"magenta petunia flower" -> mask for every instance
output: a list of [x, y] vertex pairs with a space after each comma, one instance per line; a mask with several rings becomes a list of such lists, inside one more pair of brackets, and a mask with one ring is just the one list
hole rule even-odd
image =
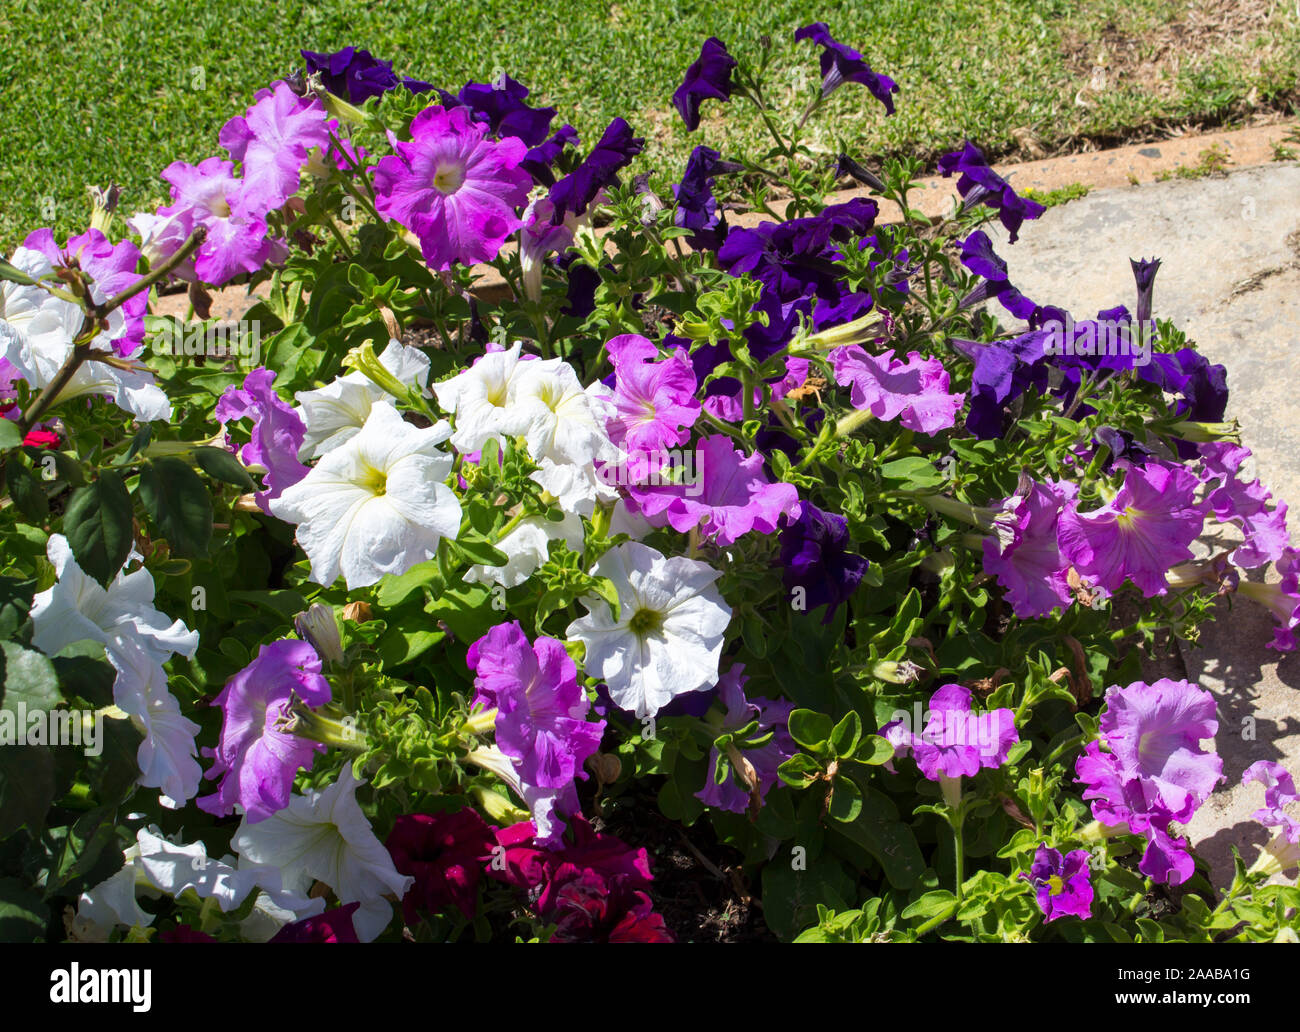
[[645, 337], [635, 334], [624, 334], [610, 339], [605, 348], [615, 371], [614, 402], [617, 414], [606, 423], [606, 430], [614, 444], [618, 445], [632, 457], [660, 454], [685, 442], [689, 437], [689, 430], [699, 416], [701, 405], [695, 396], [696, 378], [691, 362], [680, 347], [662, 358], [656, 345]]
[[977, 714], [971, 711], [972, 692], [959, 684], [947, 684], [938, 689], [931, 698], [925, 727], [920, 734], [913, 734], [908, 744], [922, 774], [929, 780], [936, 781], [943, 777], [954, 778], [974, 776], [981, 768], [995, 769], [1005, 763], [1010, 749], [1019, 739], [1012, 711], [1004, 708]]
[[415, 881], [402, 899], [404, 918], [407, 925], [416, 925], [421, 912], [438, 915], [454, 904], [468, 921], [474, 918], [477, 902], [477, 890], [487, 863], [491, 860], [495, 843], [494, 831], [474, 809], [468, 807], [459, 811], [430, 814], [418, 813], [399, 816], [385, 844], [399, 873], [413, 877]]
[[1078, 573], [1113, 593], [1129, 578], [1147, 597], [1167, 592], [1166, 572], [1173, 566], [1193, 557], [1189, 546], [1200, 533], [1205, 518], [1194, 498], [1198, 478], [1185, 468], [1153, 461], [1128, 468], [1123, 486], [1109, 503], [1086, 514], [1069, 505], [1061, 514], [1058, 525], [1058, 541], [1063, 555], [1072, 563]]
[[[761, 802], [777, 781], [777, 768], [799, 750], [786, 727], [793, 703], [757, 697], [748, 700], [744, 692], [744, 664], [735, 664], [718, 680], [718, 701], [726, 710], [717, 722], [706, 716], [710, 733], [719, 734], [737, 731], [755, 722], [754, 735], [759, 738], [770, 734], [768, 741], [759, 747], [747, 748], [742, 741], [732, 747], [753, 771], [753, 788]], [[716, 744], [711, 748], [704, 787], [694, 794], [706, 805], [736, 813], [747, 813], [752, 797], [751, 792], [742, 781], [733, 755], [731, 771], [722, 784], [715, 783], [712, 775], [720, 756]]]
[[354, 925], [354, 914], [360, 906], [360, 902], [352, 902], [325, 911], [316, 915], [286, 924], [268, 941], [274, 943], [360, 943]]
[[654, 527], [670, 526], [682, 533], [698, 528], [703, 537], [724, 546], [732, 544], [743, 535], [752, 531], [768, 534], [775, 533], [782, 515], [790, 522], [799, 518], [800, 506], [797, 490], [792, 484], [769, 481], [763, 469], [763, 456], [759, 453], [748, 456], [735, 448], [733, 440], [725, 435], [714, 435], [700, 440], [696, 453], [697, 468], [693, 479], [672, 483], [668, 474], [656, 476], [657, 484], [633, 484], [629, 486], [630, 504]]
[[241, 273], [255, 273], [269, 263], [282, 261], [288, 252], [282, 240], [267, 238], [266, 211], [253, 212], [243, 198], [244, 182], [233, 174], [233, 163], [214, 157], [203, 160], [197, 167], [179, 161], [171, 163], [160, 175], [170, 184], [174, 205], [158, 209], [157, 216], [168, 220], [171, 231], [165, 236], [170, 250], [163, 249], [159, 257], [168, 258], [199, 225], [207, 229], [207, 236], [194, 255], [194, 274], [204, 283], [219, 287]]
[[1048, 923], [1064, 916], [1075, 916], [1085, 920], [1090, 917], [1094, 891], [1091, 885], [1088, 862], [1089, 856], [1086, 850], [1075, 850], [1063, 856], [1061, 852], [1042, 843], [1037, 849], [1029, 872], [1021, 872], [1018, 877], [1034, 885], [1037, 902]]
[[1148, 837], [1148, 847], [1138, 868], [1156, 881], [1178, 884], [1190, 877], [1194, 865], [1184, 840], [1172, 838], [1167, 828], [1171, 822], [1186, 824], [1222, 778], [1222, 760], [1215, 752], [1202, 750], [1200, 741], [1213, 737], [1218, 728], [1213, 695], [1188, 682], [1161, 679], [1151, 684], [1136, 682], [1125, 688], [1111, 686], [1106, 695], [1107, 707], [1100, 721], [1101, 742], [1091, 742], [1076, 763], [1077, 780], [1087, 785], [1082, 798], [1092, 801], [1093, 816], [1107, 825], [1127, 825], [1132, 833]]
[[255, 94], [255, 102], [244, 115], [232, 118], [221, 129], [218, 140], [234, 160], [241, 162], [243, 184], [233, 209], [238, 215], [256, 218], [281, 207], [299, 188], [300, 174], [314, 148], [326, 153], [331, 147], [324, 106], [315, 97], [300, 97], [282, 81]]
[[1242, 785], [1258, 782], [1265, 787], [1265, 805], [1250, 815], [1264, 825], [1282, 827], [1288, 842], [1300, 844], [1300, 821], [1284, 812], [1284, 807], [1300, 799], [1291, 774], [1281, 765], [1272, 761], [1260, 760], [1251, 765], [1242, 775]]
[[965, 398], [964, 394], [949, 394], [949, 375], [937, 358], [923, 358], [916, 352], [909, 353], [906, 363], [894, 358], [892, 352], [879, 356], [868, 355], [860, 346], [835, 348], [829, 355], [838, 385], [852, 387], [851, 402], [856, 409], [868, 409], [877, 418], [889, 420], [898, 419], [905, 428], [929, 434], [952, 426]]
[[577, 683], [576, 666], [560, 641], [541, 636], [531, 646], [518, 621], [494, 627], [468, 648], [467, 663], [475, 673], [475, 703], [498, 709], [495, 723], [497, 747], [510, 759], [521, 781], [524, 795], [548, 840], [557, 838], [562, 827], [551, 819], [554, 813], [573, 814], [579, 810], [574, 780], [588, 777], [582, 765], [599, 747], [606, 723], [586, 720], [591, 705], [583, 688]]
[[325, 751], [324, 746], [284, 731], [279, 725], [297, 699], [314, 708], [331, 701], [330, 686], [321, 673], [321, 659], [307, 642], [285, 639], [261, 647], [253, 661], [230, 679], [212, 703], [223, 710], [223, 724], [217, 750], [204, 750], [216, 758], [205, 777], [222, 780], [216, 793], [195, 800], [200, 809], [220, 817], [232, 813], [237, 805], [243, 808], [249, 824], [262, 821], [288, 806], [296, 771], [311, 768], [316, 753]]
[[1058, 607], [1068, 607], [1074, 599], [1068, 583], [1069, 563], [1062, 557], [1057, 540], [1057, 522], [1062, 509], [1077, 493], [1077, 486], [1068, 482], [1049, 484], [1032, 482], [1026, 492], [1011, 496], [997, 505], [998, 515], [994, 517], [995, 536], [983, 540], [984, 571], [996, 578], [1003, 588], [1016, 616], [1022, 619], [1046, 616]]
[[[52, 230], [43, 228], [30, 233], [21, 246], [41, 253], [56, 267], [65, 267], [72, 260], [92, 279], [92, 293], [96, 301], [106, 301], [132, 286], [141, 278], [137, 270], [141, 255], [139, 250], [130, 240], [113, 244], [96, 228], [70, 238], [62, 248], [57, 245]], [[143, 346], [145, 331], [144, 318], [148, 308], [148, 294], [147, 290], [127, 300], [120, 308], [124, 322], [120, 333], [111, 340], [112, 349], [121, 357], [128, 358], [136, 356]]]
[[412, 230], [420, 241], [426, 262], [435, 270], [447, 270], [454, 261], [470, 265], [495, 259], [505, 239], [522, 226], [517, 210], [527, 203], [531, 177], [520, 165], [528, 150], [524, 142], [511, 136], [495, 142], [487, 138], [488, 127], [475, 121], [469, 108], [460, 107], [448, 110], [435, 105], [419, 113], [411, 123], [411, 142], [390, 138], [396, 154], [381, 159], [373, 170], [378, 213]]
[[215, 413], [216, 420], [224, 425], [231, 421], [249, 417], [254, 421], [251, 439], [237, 453], [245, 466], [263, 470], [264, 490], [255, 496], [261, 511], [269, 513], [269, 502], [279, 497], [282, 492], [305, 477], [309, 469], [296, 458], [305, 438], [306, 428], [299, 414], [280, 398], [273, 388], [275, 373], [268, 369], [259, 367], [247, 375], [241, 388], [228, 387], [216, 404]]

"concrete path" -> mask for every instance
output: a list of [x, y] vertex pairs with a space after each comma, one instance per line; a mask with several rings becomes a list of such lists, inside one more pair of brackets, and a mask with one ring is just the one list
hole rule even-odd
[[[1037, 302], [1062, 305], [1080, 319], [1120, 303], [1133, 307], [1134, 287], [1128, 258], [1159, 257], [1164, 262], [1155, 281], [1154, 314], [1174, 320], [1210, 360], [1228, 367], [1229, 413], [1243, 424], [1243, 442], [1255, 452], [1250, 472], [1291, 505], [1292, 542], [1300, 542], [1300, 165], [1273, 164], [1194, 181], [1178, 180], [1094, 191], [1085, 198], [1049, 210], [1038, 222], [1026, 225], [1017, 244], [998, 248], [1009, 264], [1012, 281]], [[1198, 648], [1179, 644], [1185, 674], [1219, 697], [1220, 730], [1216, 740], [1228, 780], [1189, 825], [1190, 836], [1215, 869], [1216, 882], [1227, 884], [1232, 872], [1230, 846], [1236, 845], [1249, 862], [1269, 835], [1249, 815], [1262, 804], [1262, 788], [1239, 784], [1243, 770], [1260, 758], [1281, 762], [1300, 778], [1300, 652], [1283, 656], [1264, 647], [1271, 639], [1272, 616], [1243, 598], [1221, 604], [1216, 619], [1204, 626]]]

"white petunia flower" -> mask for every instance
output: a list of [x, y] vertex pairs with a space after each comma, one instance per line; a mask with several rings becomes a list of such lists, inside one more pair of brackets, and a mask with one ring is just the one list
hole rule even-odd
[[598, 381], [585, 390], [572, 367], [558, 359], [525, 363], [513, 389], [512, 417], [522, 428], [516, 431], [524, 437], [530, 456], [539, 463], [546, 458], [557, 464], [589, 465], [594, 461], [614, 461], [621, 455], [606, 435], [605, 424], [615, 413], [610, 390]]
[[[382, 402], [391, 402], [391, 396], [362, 373], [357, 371], [338, 378], [327, 386], [316, 390], [297, 392], [295, 396], [306, 430], [303, 444], [298, 453], [299, 461], [306, 462], [344, 444], [361, 430], [375, 404]], [[399, 382], [424, 390], [430, 366], [428, 357], [421, 351], [392, 339], [378, 360]]]
[[520, 434], [524, 427], [514, 406], [516, 384], [528, 367], [537, 364], [536, 360], [526, 360], [521, 357], [521, 343], [516, 342], [510, 349], [485, 353], [470, 368], [431, 387], [440, 407], [455, 416], [455, 431], [451, 438], [452, 445], [463, 454], [481, 450], [489, 441], [499, 441]]
[[584, 529], [580, 518], [570, 512], [560, 521], [551, 521], [542, 516], [529, 517], [523, 520], [494, 546], [510, 558], [504, 566], [473, 565], [464, 575], [464, 580], [480, 583], [496, 583], [510, 589], [525, 582], [549, 558], [549, 545], [551, 541], [563, 540], [572, 552], [581, 552], [584, 540]]
[[538, 483], [557, 500], [559, 507], [565, 511], [587, 517], [592, 517], [597, 503], [608, 503], [616, 501], [619, 497], [617, 489], [603, 480], [597, 472], [593, 462], [585, 465], [559, 464], [543, 457], [538, 463], [540, 468], [529, 474], [530, 479]]
[[360, 902], [353, 919], [359, 940], [372, 941], [385, 929], [393, 916], [392, 905], [384, 896], [391, 893], [400, 900], [415, 879], [398, 873], [387, 850], [373, 832], [354, 795], [358, 786], [349, 764], [344, 767], [337, 782], [324, 789], [292, 796], [287, 807], [257, 824], [242, 823], [231, 843], [241, 856], [255, 863], [273, 865], [281, 871], [286, 888], [306, 893], [317, 879], [331, 888], [342, 904]]
[[594, 576], [610, 578], [619, 597], [619, 615], [616, 621], [607, 602], [595, 596], [581, 600], [589, 613], [570, 624], [565, 635], [583, 642], [586, 648], [585, 668], [590, 675], [605, 679], [614, 703], [640, 718], [651, 716], [675, 697], [715, 685], [723, 639], [732, 614], [714, 584], [720, 573], [706, 564], [684, 557], [665, 558], [659, 551], [638, 542], [627, 542], [606, 552], [591, 571]]
[[443, 421], [423, 430], [405, 422], [392, 404], [376, 403], [360, 432], [339, 448], [327, 453], [307, 475], [268, 504], [273, 515], [297, 526], [297, 539], [311, 562], [314, 582], [332, 585], [341, 572], [349, 589], [376, 583], [385, 574], [398, 575], [435, 556], [441, 537], [455, 537], [461, 525], [461, 505], [443, 481], [451, 471], [452, 458], [438, 446], [450, 436], [450, 427]]
[[[83, 325], [84, 313], [78, 305], [52, 295], [40, 287], [4, 281], [0, 288], [0, 357], [10, 362], [33, 389], [39, 390], [51, 383], [73, 352], [73, 341]], [[171, 417], [171, 404], [144, 365], [114, 355], [111, 341], [122, 334], [126, 322], [121, 308], [109, 314], [106, 328], [91, 341], [91, 348], [105, 353], [105, 361], [85, 360], [54, 400], [55, 404], [84, 395], [107, 395], [115, 404], [142, 421], [165, 420]], [[40, 252], [20, 246], [11, 258], [12, 264], [35, 279], [51, 274], [54, 265]], [[95, 301], [107, 300], [95, 287]]]

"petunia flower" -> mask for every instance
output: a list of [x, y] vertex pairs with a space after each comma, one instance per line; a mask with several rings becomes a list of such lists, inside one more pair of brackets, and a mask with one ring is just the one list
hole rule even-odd
[[399, 575], [436, 555], [440, 539], [458, 534], [462, 516], [460, 503], [443, 481], [451, 471], [452, 458], [438, 446], [451, 435], [451, 428], [443, 421], [422, 430], [405, 421], [391, 404], [376, 403], [360, 432], [341, 447], [324, 456], [306, 476], [269, 503], [272, 515], [297, 525], [296, 537], [311, 562], [311, 579], [329, 586], [342, 574], [349, 589], [373, 584], [386, 574]]
[[719, 152], [706, 146], [697, 146], [689, 157], [680, 182], [672, 186], [675, 199], [674, 225], [693, 231], [688, 240], [694, 249], [717, 250], [725, 240], [729, 229], [724, 215], [719, 210], [713, 191], [715, 175], [740, 171], [744, 166], [722, 160]]
[[779, 532], [780, 557], [786, 592], [801, 591], [803, 607], [810, 611], [826, 605], [823, 623], [829, 623], [840, 606], [853, 596], [869, 565], [866, 558], [850, 550], [851, 543], [845, 518], [838, 514], [826, 512], [805, 501], [796, 520]]
[[373, 169], [376, 210], [386, 219], [395, 221], [413, 231], [420, 242], [426, 262], [435, 271], [448, 270], [453, 262], [470, 265], [495, 259], [505, 239], [522, 225], [516, 210], [526, 204], [531, 178], [520, 166], [528, 147], [513, 136], [495, 142], [487, 139], [487, 128], [474, 121], [468, 108], [459, 107], [448, 110], [435, 105], [419, 113], [410, 124], [411, 141], [391, 140], [396, 153], [382, 158]]
[[895, 359], [891, 351], [880, 357], [870, 355], [857, 345], [833, 349], [829, 356], [838, 385], [852, 387], [851, 402], [856, 409], [869, 411], [877, 418], [889, 420], [898, 419], [905, 428], [929, 434], [952, 426], [965, 399], [965, 394], [949, 394], [949, 374], [937, 359], [923, 357], [916, 352], [909, 353], [906, 362]]
[[703, 43], [699, 58], [689, 66], [682, 83], [673, 94], [672, 101], [689, 131], [697, 130], [699, 123], [699, 108], [704, 99], [715, 99], [725, 102], [730, 99], [732, 88], [732, 73], [737, 64], [722, 42], [715, 37], [710, 37]]
[[461, 810], [434, 814], [417, 813], [398, 816], [385, 844], [398, 872], [414, 879], [402, 900], [404, 920], [409, 927], [417, 924], [421, 913], [437, 916], [454, 904], [467, 920], [473, 920], [477, 907], [477, 890], [496, 843], [494, 831], [474, 809], [467, 807]]
[[981, 768], [996, 769], [1005, 763], [1010, 749], [1019, 739], [1013, 712], [1005, 707], [977, 714], [971, 710], [972, 692], [959, 684], [947, 684], [935, 691], [930, 700], [927, 719], [920, 733], [913, 733], [907, 743], [921, 773], [931, 781], [974, 776]]
[[993, 518], [997, 534], [983, 540], [983, 564], [985, 572], [995, 577], [1003, 588], [1016, 616], [1023, 619], [1047, 616], [1057, 607], [1068, 608], [1075, 599], [1067, 579], [1070, 565], [1062, 556], [1057, 539], [1057, 525], [1061, 511], [1077, 494], [1077, 486], [1068, 482], [1045, 484], [1031, 481], [1023, 490], [993, 506], [999, 513]]
[[1295, 844], [1300, 843], [1300, 821], [1285, 812], [1284, 807], [1300, 800], [1292, 776], [1283, 766], [1271, 761], [1261, 760], [1255, 762], [1243, 772], [1242, 781], [1243, 786], [1255, 782], [1262, 784], [1265, 790], [1265, 805], [1251, 814], [1252, 818], [1267, 826], [1281, 827], [1288, 842]]
[[725, 435], [714, 435], [701, 439], [696, 450], [698, 482], [631, 484], [628, 489], [631, 504], [654, 526], [668, 525], [683, 533], [698, 529], [703, 538], [727, 547], [751, 531], [767, 534], [775, 533], [783, 517], [787, 523], [797, 519], [801, 507], [797, 490], [793, 484], [770, 481], [763, 469], [763, 456], [757, 452], [748, 456], [736, 447], [733, 439]]
[[392, 920], [392, 906], [385, 897], [392, 894], [400, 899], [415, 881], [412, 877], [400, 875], [355, 798], [358, 785], [348, 762], [333, 785], [292, 796], [287, 807], [267, 819], [253, 825], [246, 816], [232, 840], [232, 848], [250, 862], [272, 865], [281, 871], [286, 888], [307, 893], [314, 881], [322, 881], [343, 904], [355, 902], [361, 904], [353, 916], [358, 939], [372, 942]]
[[604, 424], [611, 441], [635, 459], [659, 455], [686, 442], [691, 427], [699, 416], [701, 406], [696, 396], [696, 377], [690, 361], [682, 349], [675, 349], [665, 358], [654, 343], [639, 334], [623, 334], [610, 339], [606, 345], [606, 352], [615, 371], [612, 402], [617, 413]]
[[619, 454], [606, 434], [605, 426], [613, 411], [611, 392], [598, 382], [584, 389], [572, 367], [558, 358], [521, 363], [511, 386], [509, 419], [520, 428], [517, 432], [524, 438], [529, 455], [537, 462], [543, 460], [585, 466], [595, 461], [613, 461]]
[[1189, 546], [1201, 532], [1205, 517], [1193, 497], [1199, 482], [1194, 474], [1182, 467], [1154, 461], [1127, 469], [1122, 488], [1111, 501], [1097, 509], [1085, 513], [1070, 505], [1061, 513], [1058, 524], [1058, 539], [1062, 553], [1080, 574], [1110, 592], [1116, 592], [1128, 578], [1148, 597], [1166, 594], [1168, 569], [1193, 557]]
[[[490, 83], [467, 83], [453, 100], [470, 109], [475, 120], [485, 124], [492, 135], [500, 138], [513, 137], [520, 139], [530, 148], [537, 147], [545, 141], [556, 111], [555, 107], [533, 108], [525, 102], [529, 94], [529, 89], [502, 72], [496, 80]], [[444, 101], [451, 108], [453, 98], [443, 93]]]
[[957, 188], [964, 201], [964, 207], [969, 208], [982, 204], [997, 211], [1000, 220], [1008, 232], [1010, 243], [1015, 244], [1023, 221], [1039, 218], [1047, 209], [1041, 204], [1018, 195], [1008, 182], [990, 167], [981, 150], [967, 139], [962, 149], [939, 157], [938, 166], [943, 176], [948, 179], [955, 171], [959, 174]]
[[302, 419], [274, 390], [275, 372], [260, 366], [248, 373], [241, 387], [229, 386], [218, 400], [214, 412], [216, 420], [223, 425], [245, 418], [251, 418], [254, 422], [249, 442], [239, 449], [239, 458], [246, 467], [263, 471], [264, 490], [256, 494], [256, 502], [263, 512], [270, 513], [270, 503], [278, 499], [286, 488], [298, 482], [308, 473], [308, 468], [298, 459], [307, 433]]
[[519, 383], [529, 361], [536, 361], [535, 356], [521, 356], [521, 341], [507, 349], [491, 350], [476, 359], [471, 368], [430, 386], [440, 408], [454, 416], [455, 430], [450, 439], [452, 445], [462, 453], [476, 453], [492, 442], [519, 435], [524, 427], [513, 404]]
[[859, 52], [843, 44], [838, 43], [831, 35], [825, 23], [816, 22], [797, 30], [793, 36], [796, 41], [807, 39], [821, 46], [820, 68], [823, 78], [821, 93], [823, 97], [827, 97], [847, 81], [864, 85], [885, 107], [887, 116], [894, 114], [893, 94], [899, 91], [898, 85], [887, 76], [874, 72], [867, 64]]
[[1297, 646], [1296, 631], [1300, 624], [1300, 550], [1287, 546], [1275, 563], [1275, 569], [1282, 579], [1275, 584], [1259, 583], [1242, 579], [1236, 587], [1240, 593], [1270, 610], [1279, 624], [1274, 629], [1274, 638], [1265, 646], [1281, 652], [1294, 651]]
[[695, 794], [705, 805], [736, 813], [746, 813], [755, 799], [761, 804], [769, 791], [778, 781], [777, 768], [799, 750], [788, 732], [786, 724], [794, 704], [783, 700], [772, 700], [760, 697], [747, 698], [744, 691], [746, 680], [743, 664], [734, 664], [718, 681], [718, 703], [723, 711], [717, 720], [706, 717], [709, 732], [719, 734], [738, 731], [752, 724], [756, 725], [753, 734], [758, 738], [770, 735], [768, 741], [756, 747], [747, 747], [744, 741], [734, 742], [729, 748], [730, 769], [727, 778], [720, 784], [712, 777], [720, 757], [716, 742], [710, 752], [705, 783]]
[[613, 703], [641, 718], [652, 716], [674, 697], [713, 686], [718, 680], [718, 666], [724, 634], [732, 613], [713, 583], [720, 573], [704, 563], [680, 556], [667, 558], [653, 548], [636, 542], [626, 542], [606, 552], [591, 571], [593, 576], [610, 578], [620, 600], [617, 618], [603, 599], [589, 596], [581, 600], [588, 614], [570, 623], [565, 635], [586, 645], [585, 667], [588, 673], [606, 681]]
[[216, 793], [196, 800], [197, 807], [216, 816], [226, 816], [241, 806], [249, 824], [265, 819], [287, 806], [298, 769], [311, 769], [316, 754], [325, 752], [324, 746], [297, 736], [283, 729], [290, 708], [297, 700], [315, 708], [331, 700], [330, 686], [321, 673], [321, 659], [307, 641], [283, 639], [261, 647], [253, 661], [233, 676], [211, 704], [222, 709], [223, 721], [218, 746], [212, 753], [216, 760], [205, 777], [221, 781]]
[[347, 46], [333, 53], [322, 53], [300, 50], [309, 73], [319, 74], [326, 90], [357, 105], [402, 86], [414, 93], [422, 93], [433, 89], [431, 85], [405, 76], [399, 77], [394, 73], [391, 62], [376, 58], [367, 50]]
[[254, 103], [244, 115], [232, 118], [220, 130], [219, 141], [234, 160], [240, 162], [242, 183], [233, 211], [240, 215], [255, 218], [281, 207], [298, 191], [301, 172], [313, 150], [327, 151], [331, 144], [325, 109], [315, 97], [299, 97], [284, 81], [256, 93]]
[[553, 521], [543, 516], [526, 517], [494, 545], [509, 558], [504, 566], [472, 565], [463, 575], [464, 580], [470, 582], [499, 584], [507, 588], [516, 587], [526, 582], [549, 558], [549, 546], [552, 541], [563, 541], [570, 551], [581, 553], [585, 532], [581, 520], [575, 511], [566, 511], [563, 520]]
[[595, 203], [603, 192], [618, 184], [618, 172], [629, 164], [644, 149], [645, 139], [635, 136], [629, 124], [622, 117], [611, 120], [598, 142], [574, 170], [554, 184], [549, 194], [557, 222], [563, 219], [565, 213], [584, 214]]
[[1090, 882], [1089, 855], [1083, 848], [1065, 854], [1043, 843], [1037, 849], [1029, 871], [1019, 873], [1019, 879], [1029, 882], [1034, 888], [1037, 902], [1044, 915], [1045, 922], [1049, 923], [1063, 916], [1074, 916], [1085, 920], [1090, 918], [1094, 892]]
[[553, 167], [567, 148], [579, 146], [580, 140], [577, 131], [570, 125], [566, 124], [541, 143], [529, 149], [521, 165], [533, 178], [536, 184], [547, 187], [553, 186], [555, 182]]
[[319, 914], [285, 924], [269, 941], [273, 943], [360, 943], [355, 926], [355, 915], [361, 904], [354, 902], [324, 911]]

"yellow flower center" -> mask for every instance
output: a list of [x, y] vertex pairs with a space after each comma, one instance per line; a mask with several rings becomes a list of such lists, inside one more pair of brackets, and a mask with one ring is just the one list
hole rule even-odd
[[367, 466], [363, 471], [357, 482], [362, 487], [376, 496], [382, 496], [386, 493], [387, 473], [373, 466]]
[[644, 637], [661, 629], [663, 625], [663, 615], [659, 611], [643, 607], [637, 610], [633, 615], [628, 624], [630, 630], [640, 637]]
[[459, 190], [463, 183], [465, 177], [464, 170], [459, 164], [439, 165], [433, 179], [433, 187], [446, 196]]

